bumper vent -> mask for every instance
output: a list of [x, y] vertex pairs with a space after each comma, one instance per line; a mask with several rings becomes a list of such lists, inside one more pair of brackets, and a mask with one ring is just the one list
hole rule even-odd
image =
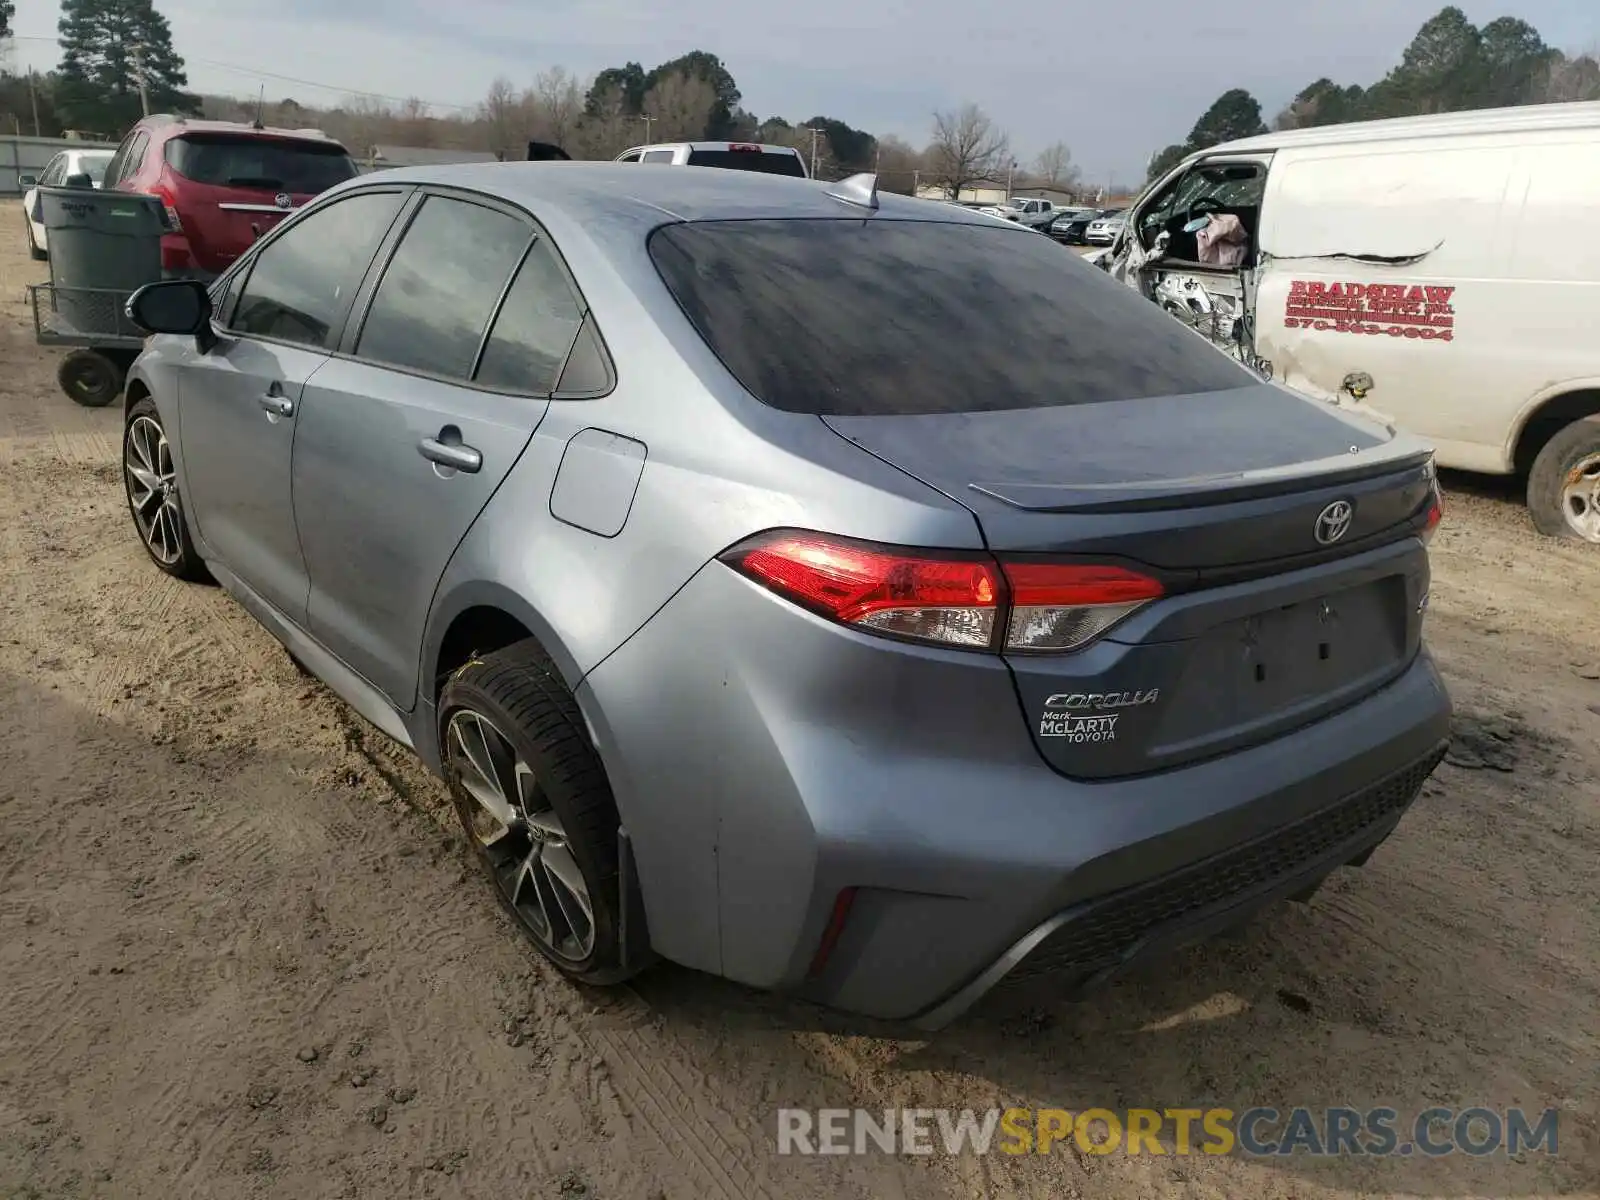
[[1367, 848], [1363, 834], [1375, 834], [1406, 811], [1443, 755], [1443, 749], [1329, 808], [1250, 843], [1130, 889], [1105, 897], [1052, 933], [1004, 978], [1005, 984], [1048, 975], [1086, 975], [1123, 962], [1149, 934], [1177, 931], [1187, 921], [1199, 922], [1256, 894], [1269, 895], [1276, 885], [1286, 885], [1348, 846], [1352, 856]]

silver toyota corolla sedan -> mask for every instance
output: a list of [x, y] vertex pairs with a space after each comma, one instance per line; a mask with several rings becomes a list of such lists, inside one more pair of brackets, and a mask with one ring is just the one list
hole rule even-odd
[[1081, 989], [1359, 863], [1392, 831], [1443, 752], [1450, 704], [1421, 638], [1439, 498], [1428, 448], [1254, 376], [1148, 302], [1033, 232], [938, 204], [877, 193], [869, 177], [834, 184], [722, 171], [641, 171], [630, 165], [532, 162], [389, 171], [336, 187], [267, 235], [209, 290], [189, 281], [149, 285], [128, 306], [153, 337], [129, 375], [123, 460], [132, 521], [156, 566], [183, 579], [216, 578], [308, 670], [447, 780], [467, 836], [498, 893], [542, 952], [575, 979], [614, 982], [658, 958], [858, 1012], [939, 1026], [1005, 978]]

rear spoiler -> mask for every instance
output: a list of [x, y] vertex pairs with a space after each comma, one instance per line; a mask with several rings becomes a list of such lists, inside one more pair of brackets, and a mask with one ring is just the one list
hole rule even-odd
[[527, 161], [571, 161], [571, 156], [558, 145], [530, 140], [528, 144]]

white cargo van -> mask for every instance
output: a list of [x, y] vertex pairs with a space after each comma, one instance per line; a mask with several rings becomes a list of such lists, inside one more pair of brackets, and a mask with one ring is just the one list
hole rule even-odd
[[1437, 115], [1277, 133], [1225, 144], [1192, 156], [1148, 188], [1129, 210], [1127, 226], [1100, 264], [1273, 379], [1424, 436], [1435, 443], [1439, 465], [1477, 472], [1526, 475], [1530, 514], [1541, 532], [1600, 543], [1600, 102]]

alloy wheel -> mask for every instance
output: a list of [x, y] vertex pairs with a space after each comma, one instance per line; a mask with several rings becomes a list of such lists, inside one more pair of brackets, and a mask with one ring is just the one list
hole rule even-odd
[[569, 844], [564, 827], [531, 769], [498, 726], [481, 714], [465, 707], [451, 715], [446, 732], [446, 758], [454, 784], [455, 801], [477, 850], [486, 859], [497, 886], [513, 911], [548, 951], [574, 964], [588, 959], [595, 947], [594, 913], [587, 886]]
[[1578, 536], [1592, 543], [1600, 543], [1600, 454], [1591, 454], [1580, 461], [1567, 473], [1562, 491], [1561, 506], [1568, 525]]
[[175, 565], [183, 555], [183, 528], [177, 481], [169, 443], [159, 422], [142, 414], [129, 423], [124, 441], [124, 460], [125, 480], [137, 528], [151, 554], [164, 565]]

